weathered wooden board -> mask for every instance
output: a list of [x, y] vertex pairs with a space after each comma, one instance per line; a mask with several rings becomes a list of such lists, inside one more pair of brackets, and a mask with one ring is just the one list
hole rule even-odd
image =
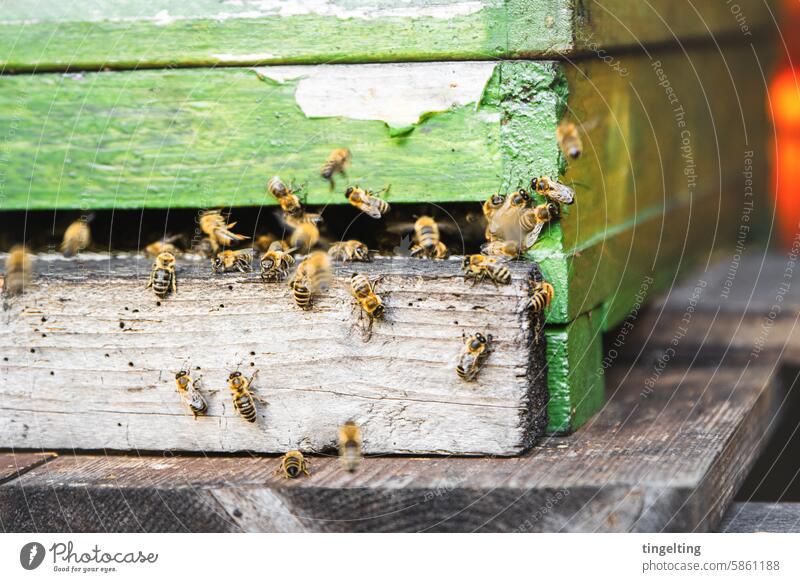
[[189, 5], [164, 1], [96, 0], [89, 6], [79, 0], [6, 0], [0, 22], [0, 67], [10, 71], [48, 70], [248, 64], [437, 60], [454, 60], [581, 53], [603, 49], [741, 34], [747, 38], [775, 27], [768, 10], [759, 0], [738, 0], [734, 9], [728, 3], [663, 0], [635, 3], [624, 0], [402, 0], [341, 0], [231, 1], [199, 0]]
[[[512, 263], [513, 285], [466, 284], [457, 259], [437, 262], [398, 258], [342, 267], [332, 288], [308, 313], [294, 306], [287, 284], [262, 284], [258, 274], [211, 276], [209, 262], [180, 264], [178, 295], [160, 303], [145, 287], [151, 263], [149, 259], [68, 260], [40, 257], [33, 290], [11, 301], [0, 325], [0, 446], [28, 448], [280, 452], [295, 448], [319, 453], [335, 446], [338, 425], [352, 418], [362, 427], [367, 453], [519, 454], [545, 429], [547, 400], [543, 324], [527, 307], [527, 278], [535, 266], [524, 262]], [[357, 309], [346, 288], [352, 271], [383, 277], [379, 290], [387, 309], [386, 320], [375, 324], [371, 339], [365, 340]], [[255, 389], [266, 399], [255, 424], [244, 422], [233, 409], [225, 379], [236, 368], [247, 374], [260, 370]], [[475, 382], [465, 384], [454, 372], [464, 335], [478, 331], [494, 335], [495, 348]], [[174, 386], [174, 374], [185, 366], [203, 377], [203, 390], [209, 402], [209, 415], [195, 420], [184, 408]]]
[[366, 458], [355, 475], [344, 472], [335, 458], [312, 457], [312, 476], [290, 482], [275, 476], [276, 458], [139, 456], [79, 456], [61, 458], [0, 487], [0, 518], [8, 531], [523, 531], [713, 531], [766, 436], [762, 430], [773, 417], [778, 392], [769, 367], [734, 368], [676, 363], [660, 379], [659, 389], [645, 398], [640, 391], [650, 369], [616, 367], [609, 376], [610, 400], [599, 415], [574, 435], [541, 441], [526, 457], [507, 459]]
[[[528, 182], [533, 172], [554, 175], [558, 172], [558, 153], [554, 133], [566, 89], [555, 62], [464, 62], [303, 67], [263, 67], [256, 69], [177, 70], [0, 76], [0, 130], [4, 136], [4, 179], [0, 210], [62, 208], [157, 208], [275, 204], [265, 185], [274, 173], [307, 186], [304, 195], [308, 204], [344, 203], [343, 192], [348, 183], [379, 189], [390, 183], [389, 202], [480, 201], [501, 188]], [[334, 148], [349, 147], [354, 158], [347, 179], [339, 179], [333, 192], [319, 174], [320, 167]]]
[[56, 453], [31, 453], [24, 452], [20, 453], [0, 453], [0, 484], [17, 478], [22, 474], [56, 457]]
[[763, 532], [786, 533], [800, 533], [800, 503], [787, 502], [783, 503], [743, 502], [732, 504], [724, 516], [716, 531], [722, 533], [744, 533]]

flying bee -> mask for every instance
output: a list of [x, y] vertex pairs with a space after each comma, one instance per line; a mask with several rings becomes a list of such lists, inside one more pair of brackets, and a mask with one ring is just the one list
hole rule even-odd
[[235, 271], [243, 272], [252, 272], [253, 249], [242, 249], [240, 250], [225, 250], [218, 253], [212, 260], [212, 273], [221, 273]]
[[345, 262], [349, 261], [354, 262], [366, 262], [370, 261], [369, 249], [367, 245], [357, 240], [350, 240], [346, 241], [342, 241], [332, 244], [328, 251], [329, 257], [334, 261]]
[[160, 298], [165, 298], [171, 293], [177, 293], [177, 279], [175, 267], [175, 256], [167, 251], [157, 256], [153, 265], [149, 281], [145, 289], [152, 288], [155, 295]]
[[561, 213], [561, 208], [559, 203], [554, 201], [549, 201], [524, 211], [520, 217], [520, 226], [525, 234], [525, 249], [531, 248], [536, 243], [544, 225], [560, 217]]
[[345, 148], [334, 149], [322, 167], [320, 173], [321, 177], [329, 182], [331, 191], [335, 188], [334, 175], [339, 174], [346, 177], [346, 170], [350, 163], [351, 159], [351, 152]]
[[295, 215], [302, 213], [302, 205], [300, 199], [295, 193], [296, 189], [288, 187], [278, 176], [274, 176], [268, 182], [267, 187], [269, 191], [278, 202], [283, 212], [288, 215]]
[[300, 223], [292, 233], [290, 239], [291, 246], [297, 249], [302, 253], [307, 253], [319, 242], [320, 234], [319, 230], [313, 222]]
[[556, 181], [552, 180], [548, 177], [542, 176], [531, 180], [530, 186], [532, 190], [550, 200], [553, 200], [562, 204], [573, 204], [575, 193], [573, 189]]
[[206, 414], [209, 405], [198, 389], [201, 378], [191, 379], [187, 370], [180, 370], [175, 377], [175, 381], [177, 389], [184, 403], [196, 419], [197, 416]]
[[5, 267], [6, 271], [5, 278], [3, 284], [3, 292], [8, 295], [18, 295], [24, 293], [25, 289], [29, 286], [32, 272], [32, 261], [24, 245], [15, 245], [10, 251], [6, 259]]
[[212, 248], [212, 253], [217, 253], [220, 247], [230, 246], [231, 243], [249, 238], [243, 235], [233, 233], [231, 230], [236, 224], [236, 222], [228, 223], [219, 210], [209, 210], [203, 212], [200, 216], [200, 228], [207, 236]]
[[434, 259], [446, 259], [449, 253], [447, 248], [440, 239], [440, 231], [437, 223], [431, 216], [422, 216], [415, 221], [414, 228], [414, 244], [411, 246], [410, 251], [412, 257], [422, 256]]
[[366, 330], [367, 338], [371, 337], [372, 326], [375, 320], [380, 319], [384, 316], [385, 309], [381, 299], [375, 292], [375, 288], [378, 280], [372, 282], [365, 276], [361, 274], [352, 274], [350, 284], [350, 291], [360, 308], [360, 317], [367, 316], [368, 320], [368, 326]]
[[513, 259], [519, 257], [520, 248], [519, 244], [515, 241], [499, 240], [488, 242], [481, 246], [481, 252], [486, 255]]
[[280, 460], [280, 464], [274, 473], [278, 474], [282, 474], [285, 478], [294, 479], [303, 475], [310, 476], [310, 465], [301, 452], [296, 450], [287, 452]]
[[559, 124], [556, 130], [556, 135], [558, 143], [564, 155], [573, 159], [577, 159], [582, 154], [583, 148], [582, 142], [577, 128], [575, 124], [566, 120], [562, 120]]
[[531, 201], [530, 194], [524, 189], [520, 188], [505, 197], [501, 207], [493, 212], [487, 228], [487, 238], [489, 241], [502, 240], [515, 240], [520, 238], [519, 227], [519, 217], [529, 205]]
[[328, 287], [331, 279], [330, 259], [326, 253], [319, 251], [312, 253], [298, 265], [290, 284], [296, 305], [302, 309], [306, 310], [311, 308], [313, 295]]
[[457, 375], [463, 380], [469, 382], [474, 380], [483, 365], [491, 350], [491, 343], [494, 338], [490, 335], [485, 336], [479, 332], [466, 339], [465, 345], [462, 349], [456, 369]]
[[181, 235], [174, 235], [170, 236], [166, 236], [157, 241], [151, 243], [145, 247], [145, 253], [151, 256], [155, 257], [164, 252], [168, 252], [176, 256], [178, 255], [180, 251], [174, 243], [181, 238]]
[[[390, 207], [389, 203], [382, 199], [377, 197], [372, 191], [362, 189], [356, 186], [347, 188], [345, 195], [350, 204], [354, 206], [364, 213], [374, 219], [379, 219], [389, 211]], [[386, 187], [380, 192], [387, 192], [390, 187]]]
[[67, 228], [64, 234], [60, 249], [64, 257], [71, 257], [75, 255], [79, 252], [88, 248], [91, 243], [91, 232], [89, 224], [93, 219], [94, 215], [90, 214], [71, 223]]
[[281, 244], [284, 241], [275, 241], [270, 246], [268, 251], [260, 258], [261, 274], [262, 279], [266, 282], [279, 282], [286, 278], [289, 270], [295, 263], [295, 259], [288, 251], [284, 250]]
[[[276, 242], [276, 238], [269, 234], [264, 235], [260, 235], [254, 239], [253, 246], [254, 250], [262, 254], [270, 250], [272, 244]], [[288, 249], [288, 243], [287, 246]]]
[[245, 421], [255, 423], [257, 416], [255, 401], [257, 400], [262, 403], [266, 403], [262, 398], [254, 394], [252, 384], [258, 372], [257, 369], [249, 379], [245, 379], [241, 372], [237, 371], [231, 373], [228, 378], [228, 386], [231, 392], [234, 408]]
[[497, 286], [499, 284], [509, 284], [511, 281], [511, 275], [508, 267], [495, 257], [491, 257], [479, 254], [464, 256], [462, 263], [462, 268], [465, 272], [465, 280], [473, 279], [473, 286], [487, 278]]
[[361, 460], [362, 454], [362, 441], [361, 432], [358, 426], [351, 420], [339, 427], [338, 440], [338, 446], [339, 458], [345, 470], [349, 472], [354, 472], [357, 468]]
[[293, 215], [284, 214], [281, 218], [284, 223], [289, 227], [293, 229], [296, 229], [305, 224], [309, 224], [316, 225], [322, 221], [322, 216], [318, 213], [300, 212], [299, 214]]

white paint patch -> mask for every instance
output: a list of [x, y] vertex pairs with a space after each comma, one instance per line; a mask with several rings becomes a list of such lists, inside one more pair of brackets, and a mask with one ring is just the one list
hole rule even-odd
[[161, 10], [154, 16], [153, 20], [155, 24], [159, 26], [163, 26], [168, 25], [174, 22], [175, 18], [170, 16], [169, 12], [166, 10]]
[[393, 127], [402, 127], [417, 123], [424, 114], [445, 111], [457, 107], [479, 102], [484, 90], [494, 71], [495, 62], [457, 62], [453, 63], [406, 63], [363, 65], [263, 67], [255, 69], [258, 75], [283, 83], [290, 79], [300, 79], [295, 94], [296, 101], [307, 117], [341, 117], [353, 119], [382, 121]]

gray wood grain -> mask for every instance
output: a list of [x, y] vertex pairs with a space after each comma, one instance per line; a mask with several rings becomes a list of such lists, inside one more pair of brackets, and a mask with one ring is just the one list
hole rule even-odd
[[745, 502], [732, 504], [725, 514], [717, 530], [718, 532], [729, 533], [770, 532], [781, 533], [800, 533], [800, 503], [780, 503]]
[[[309, 452], [329, 451], [335, 444], [337, 426], [352, 418], [362, 427], [366, 453], [516, 454], [528, 448], [546, 425], [545, 344], [538, 315], [527, 309], [527, 279], [536, 267], [524, 262], [511, 263], [512, 285], [466, 284], [458, 260], [434, 261], [396, 258], [337, 268], [333, 285], [307, 313], [294, 306], [287, 284], [263, 284], [257, 274], [212, 276], [208, 260], [178, 264], [179, 293], [161, 302], [145, 288], [152, 260], [133, 257], [84, 257], [78, 260], [39, 256], [32, 288], [0, 314], [0, 446], [53, 449], [78, 449], [284, 452], [296, 448]], [[378, 290], [386, 305], [386, 319], [375, 324], [371, 339], [365, 341], [358, 310], [347, 289], [351, 272], [383, 277]], [[268, 404], [259, 406], [257, 423], [247, 423], [233, 410], [225, 379], [236, 368], [247, 374], [261, 370], [254, 386]], [[474, 383], [459, 380], [454, 368], [464, 338], [477, 330], [494, 335], [494, 349]], [[183, 406], [174, 384], [174, 374], [185, 366], [203, 377], [203, 393], [209, 401], [208, 415], [195, 420]]]

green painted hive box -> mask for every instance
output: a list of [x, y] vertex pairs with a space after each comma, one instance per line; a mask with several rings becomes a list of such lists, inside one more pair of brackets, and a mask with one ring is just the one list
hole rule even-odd
[[[658, 290], [669, 288], [679, 273], [736, 244], [743, 209], [766, 182], [765, 159], [757, 154], [767, 138], [763, 80], [769, 71], [759, 34], [769, 16], [758, 2], [739, 1], [745, 21], [722, 3], [657, 2], [542, 0], [384, 0], [274, 3], [198, 1], [183, 9], [169, 2], [100, 0], [87, 9], [78, 1], [5, 2], [0, 29], [0, 201], [1, 211], [238, 207], [275, 204], [265, 189], [266, 178], [277, 173], [307, 185], [307, 204], [320, 206], [345, 203], [340, 187], [331, 193], [318, 168], [333, 148], [349, 146], [354, 158], [346, 182], [390, 187], [389, 203], [474, 203], [475, 210], [490, 194], [527, 185], [533, 176], [555, 176], [575, 190], [576, 200], [528, 253], [555, 288], [555, 299], [546, 312], [548, 432], [569, 432], [587, 421], [604, 404], [604, 369], [613, 363], [642, 304]], [[583, 143], [582, 156], [569, 160], [560, 149], [555, 130], [563, 120], [576, 124]]]

